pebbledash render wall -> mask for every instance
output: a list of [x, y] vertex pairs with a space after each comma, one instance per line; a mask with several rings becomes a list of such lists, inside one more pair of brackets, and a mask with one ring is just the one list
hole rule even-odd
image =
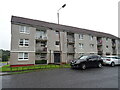
[[[47, 63], [67, 63], [72, 59], [80, 57], [80, 55], [87, 54], [98, 54], [102, 56], [109, 55], [119, 55], [120, 48], [119, 47], [120, 43], [120, 39], [117, 37], [110, 34], [105, 33], [101, 32], [98, 32], [90, 30], [73, 27], [69, 26], [61, 25], [56, 24], [42, 21], [25, 18], [22, 17], [12, 16], [11, 23], [11, 50], [10, 61], [10, 65], [23, 65], [35, 64], [35, 60], [43, 60], [43, 59], [47, 60]], [[28, 46], [21, 46], [20, 43], [21, 43], [20, 40], [23, 39], [27, 39], [26, 43], [28, 43]], [[23, 31], [28, 29], [28, 33], [21, 33], [20, 31], [21, 27], [23, 27]], [[26, 55], [21, 56], [21, 53], [27, 53], [27, 56], [24, 56]], [[27, 57], [27, 59], [24, 59], [24, 57]], [[23, 57], [22, 61], [21, 58], [21, 57]], [[23, 43], [25, 43], [24, 40]], [[57, 59], [59, 60], [54, 60]]]

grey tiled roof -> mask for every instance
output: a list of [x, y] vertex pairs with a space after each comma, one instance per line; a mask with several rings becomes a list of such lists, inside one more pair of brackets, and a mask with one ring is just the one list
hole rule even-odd
[[115, 36], [110, 34], [96, 31], [94, 31], [86, 29], [69, 26], [63, 25], [58, 24], [60, 25], [57, 24], [48, 22], [37, 20], [25, 18], [24, 17], [12, 16], [11, 23], [18, 24], [25, 24], [35, 27], [44, 27], [49, 28], [54, 30], [63, 31], [75, 33], [88, 34], [100, 37], [107, 37], [115, 39], [119, 37], [117, 37]]

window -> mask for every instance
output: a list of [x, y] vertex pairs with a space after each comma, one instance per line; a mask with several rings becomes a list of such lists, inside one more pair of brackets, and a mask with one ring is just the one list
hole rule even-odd
[[59, 45], [60, 43], [61, 42], [57, 41], [56, 40], [55, 45]]
[[42, 54], [41, 52], [41, 58], [46, 58], [46, 54]]
[[108, 45], [106, 47], [108, 50]]
[[59, 34], [59, 31], [56, 31], [56, 34]]
[[46, 37], [46, 30], [38, 30], [37, 28], [36, 35], [36, 39], [45, 39]]
[[94, 44], [90, 44], [90, 47], [93, 48], [94, 48]]
[[21, 46], [29, 46], [29, 39], [20, 39], [19, 44]]
[[83, 44], [81, 43], [79, 43], [79, 46], [82, 50], [83, 48]]
[[106, 40], [107, 42], [109, 38], [107, 36]]
[[20, 26], [19, 29], [20, 29], [20, 33], [25, 33], [29, 34], [29, 27], [25, 26]]
[[93, 40], [94, 36], [91, 36], [90, 34], [90, 40]]
[[28, 60], [28, 53], [26, 53], [20, 52], [18, 55], [18, 60]]
[[83, 34], [79, 34], [79, 39], [83, 40], [81, 39], [83, 39]]

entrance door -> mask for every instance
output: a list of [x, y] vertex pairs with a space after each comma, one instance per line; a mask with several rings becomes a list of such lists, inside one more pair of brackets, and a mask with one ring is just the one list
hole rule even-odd
[[60, 63], [60, 53], [54, 53], [54, 63]]

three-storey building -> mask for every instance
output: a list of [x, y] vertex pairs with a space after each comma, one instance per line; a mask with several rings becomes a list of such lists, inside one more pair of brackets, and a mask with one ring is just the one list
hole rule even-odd
[[75, 58], [77, 58], [84, 54], [96, 54], [104, 56], [105, 55], [118, 55], [120, 50], [119, 46], [120, 42], [119, 43], [120, 39], [119, 38], [113, 35], [101, 32], [98, 32], [90, 30], [79, 28], [69, 26], [54, 24], [56, 23], [52, 23], [36, 20], [20, 17], [12, 16], [11, 23], [11, 51], [10, 64], [13, 65], [28, 65], [35, 64], [35, 61], [38, 60], [47, 60], [47, 63], [66, 63]]

